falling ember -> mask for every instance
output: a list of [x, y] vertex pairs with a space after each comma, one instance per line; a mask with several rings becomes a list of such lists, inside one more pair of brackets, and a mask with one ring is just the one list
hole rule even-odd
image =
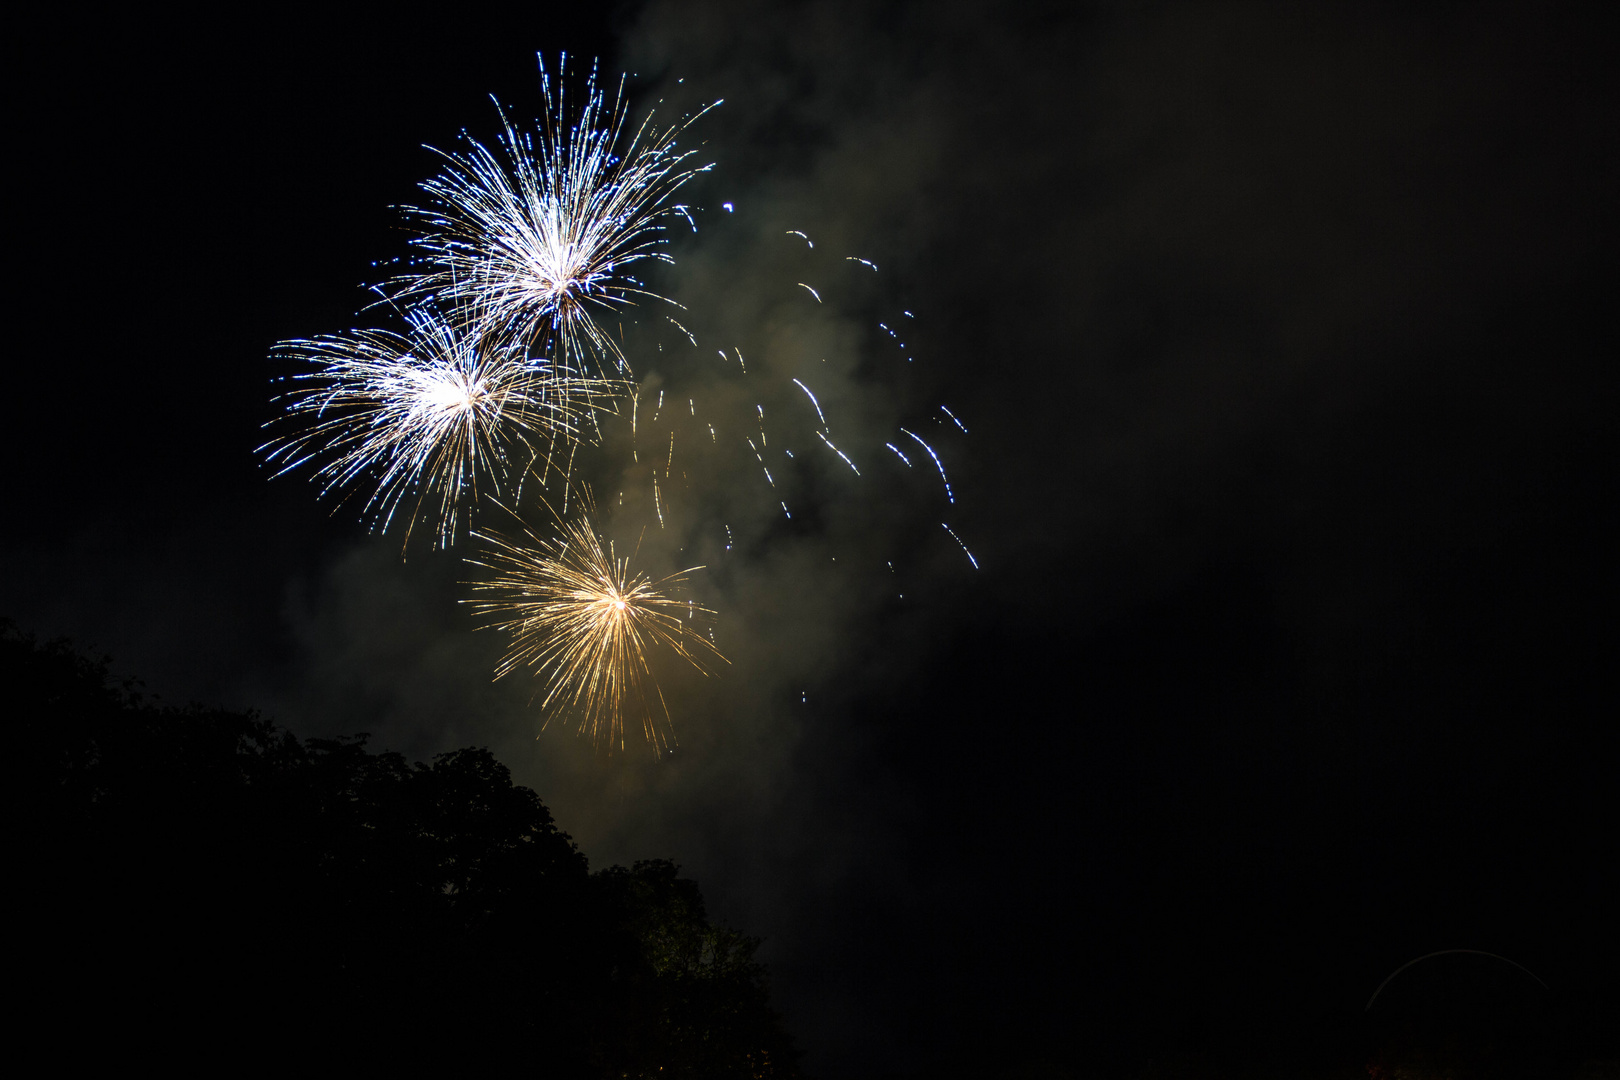
[[954, 503], [954, 497], [943, 464], [934, 449], [918, 436], [905, 428], [899, 429], [923, 447], [935, 464], [939, 472], [949, 502]]
[[942, 522], [942, 527], [955, 539], [962, 548], [972, 566], [975, 570], [979, 570], [979, 565], [976, 559], [958, 535], [952, 530], [948, 524]]
[[631, 558], [618, 558], [611, 543], [605, 546], [587, 516], [565, 524], [558, 539], [543, 540], [530, 533], [516, 540], [492, 533], [476, 535], [490, 547], [484, 558], [471, 560], [492, 573], [472, 587], [494, 598], [474, 601], [478, 611], [498, 618], [487, 625], [505, 631], [512, 640], [495, 673], [497, 680], [525, 667], [548, 682], [542, 702], [547, 724], [558, 715], [569, 714], [598, 747], [624, 747], [627, 718], [639, 718], [646, 740], [661, 751], [671, 745], [669, 707], [649, 668], [655, 652], [671, 652], [707, 676], [711, 662], [728, 663], [708, 638], [688, 625], [694, 613], [712, 617], [713, 612], [675, 594], [696, 566], [656, 581], [631, 569]]
[[824, 433], [819, 431], [815, 432], [829, 448], [851, 468], [858, 477], [860, 474], [859, 470], [846, 454], [840, 450], [828, 439]]
[[677, 320], [672, 317], [666, 317], [666, 320], [676, 327], [681, 333], [687, 337], [692, 346], [697, 347], [697, 341], [695, 335]]
[[827, 427], [825, 416], [814, 393], [798, 378], [794, 378], [793, 381], [807, 396], [816, 410], [818, 417], [821, 421], [823, 428]]

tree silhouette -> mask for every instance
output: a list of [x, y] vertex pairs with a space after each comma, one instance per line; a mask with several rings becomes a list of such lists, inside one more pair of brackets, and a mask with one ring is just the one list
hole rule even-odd
[[19, 778], [26, 904], [19, 924], [35, 958], [22, 976], [31, 989], [28, 1019], [42, 1042], [75, 1054], [201, 1053], [224, 1032], [241, 1032], [240, 1053], [517, 1060], [548, 1077], [785, 1077], [797, 1075], [793, 1045], [769, 1005], [764, 968], [752, 959], [758, 941], [708, 923], [700, 891], [668, 861], [588, 873], [587, 861], [532, 790], [518, 786], [488, 750], [462, 748], [423, 764], [368, 750], [365, 737], [302, 741], [253, 713], [161, 707], [144, 699], [137, 684], [112, 685], [107, 666], [60, 642], [40, 644], [6, 624], [0, 628], [0, 678], [23, 753]]
[[709, 923], [697, 883], [679, 877], [678, 867], [669, 861], [638, 861], [632, 869], [616, 866], [595, 875], [601, 905], [639, 946], [620, 1006], [627, 1010], [614, 1028], [634, 1036], [611, 1049], [602, 1063], [619, 1075], [637, 1075], [657, 1062], [664, 1066], [664, 1075], [696, 1077], [739, 1077], [785, 1075], [795, 1056], [769, 1005], [764, 968], [753, 958], [760, 941]]

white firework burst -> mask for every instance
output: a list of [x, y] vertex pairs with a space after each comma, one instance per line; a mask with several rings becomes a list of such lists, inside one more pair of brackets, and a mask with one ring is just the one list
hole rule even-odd
[[393, 280], [396, 296], [431, 297], [446, 308], [476, 313], [498, 333], [536, 348], [544, 343], [556, 363], [573, 373], [600, 378], [626, 379], [630, 369], [621, 348], [598, 319], [642, 297], [665, 300], [632, 275], [642, 260], [668, 261], [663, 228], [673, 216], [692, 222], [688, 207], [674, 202], [674, 194], [689, 178], [712, 167], [693, 163], [693, 152], [676, 148], [676, 137], [702, 112], [669, 127], [657, 127], [651, 114], [627, 136], [623, 80], [611, 99], [598, 89], [594, 66], [586, 87], [584, 103], [570, 121], [560, 79], [555, 92], [542, 62], [541, 71], [546, 114], [535, 132], [519, 128], [496, 101], [503, 129], [494, 149], [467, 137], [464, 153], [438, 151], [447, 164], [440, 174], [420, 185], [430, 198], [428, 206], [405, 208], [422, 230], [413, 243], [422, 254], [411, 271]]
[[371, 485], [361, 515], [380, 531], [402, 518], [408, 534], [418, 521], [431, 525], [436, 546], [447, 546], [466, 526], [467, 517], [482, 493], [499, 497], [538, 464], [547, 469], [561, 448], [574, 446], [587, 413], [603, 395], [603, 387], [531, 358], [519, 343], [479, 337], [448, 323], [426, 308], [406, 312], [410, 335], [375, 329], [280, 343], [274, 353], [313, 365], [314, 370], [291, 377], [298, 384], [284, 395], [288, 414], [275, 422], [300, 425], [260, 447], [280, 475], [309, 464], [324, 496], [336, 492], [344, 499]]

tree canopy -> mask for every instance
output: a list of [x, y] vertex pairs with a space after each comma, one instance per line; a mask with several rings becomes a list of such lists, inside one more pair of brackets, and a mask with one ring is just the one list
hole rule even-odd
[[27, 953], [33, 1035], [74, 1054], [202, 1053], [232, 1031], [241, 1052], [519, 1060], [544, 1075], [590, 1077], [796, 1077], [796, 1050], [769, 1002], [765, 968], [754, 958], [759, 941], [709, 921], [700, 891], [671, 861], [652, 861], [590, 873], [586, 858], [533, 791], [513, 784], [508, 769], [484, 749], [460, 749], [421, 764], [368, 749], [365, 737], [303, 740], [253, 713], [161, 706], [109, 678], [108, 666], [61, 642], [44, 643], [0, 626], [0, 675], [25, 755], [20, 783]]

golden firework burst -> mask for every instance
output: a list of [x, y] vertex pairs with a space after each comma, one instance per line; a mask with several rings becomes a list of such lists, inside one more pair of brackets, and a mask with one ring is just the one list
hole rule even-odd
[[547, 681], [542, 707], [548, 722], [558, 715], [571, 715], [599, 747], [624, 747], [626, 719], [638, 718], [648, 742], [661, 751], [670, 744], [670, 719], [667, 704], [651, 669], [657, 653], [677, 656], [707, 676], [711, 662], [729, 663], [698, 627], [715, 613], [679, 595], [688, 574], [703, 567], [693, 567], [656, 580], [631, 568], [632, 558], [617, 556], [611, 540], [605, 544], [587, 513], [563, 526], [557, 539], [543, 540], [527, 530], [521, 540], [483, 532], [475, 534], [490, 547], [484, 559], [471, 560], [492, 573], [473, 587], [493, 598], [475, 601], [478, 611], [498, 618], [489, 625], [510, 634], [510, 644], [495, 672], [498, 679], [525, 667]]

